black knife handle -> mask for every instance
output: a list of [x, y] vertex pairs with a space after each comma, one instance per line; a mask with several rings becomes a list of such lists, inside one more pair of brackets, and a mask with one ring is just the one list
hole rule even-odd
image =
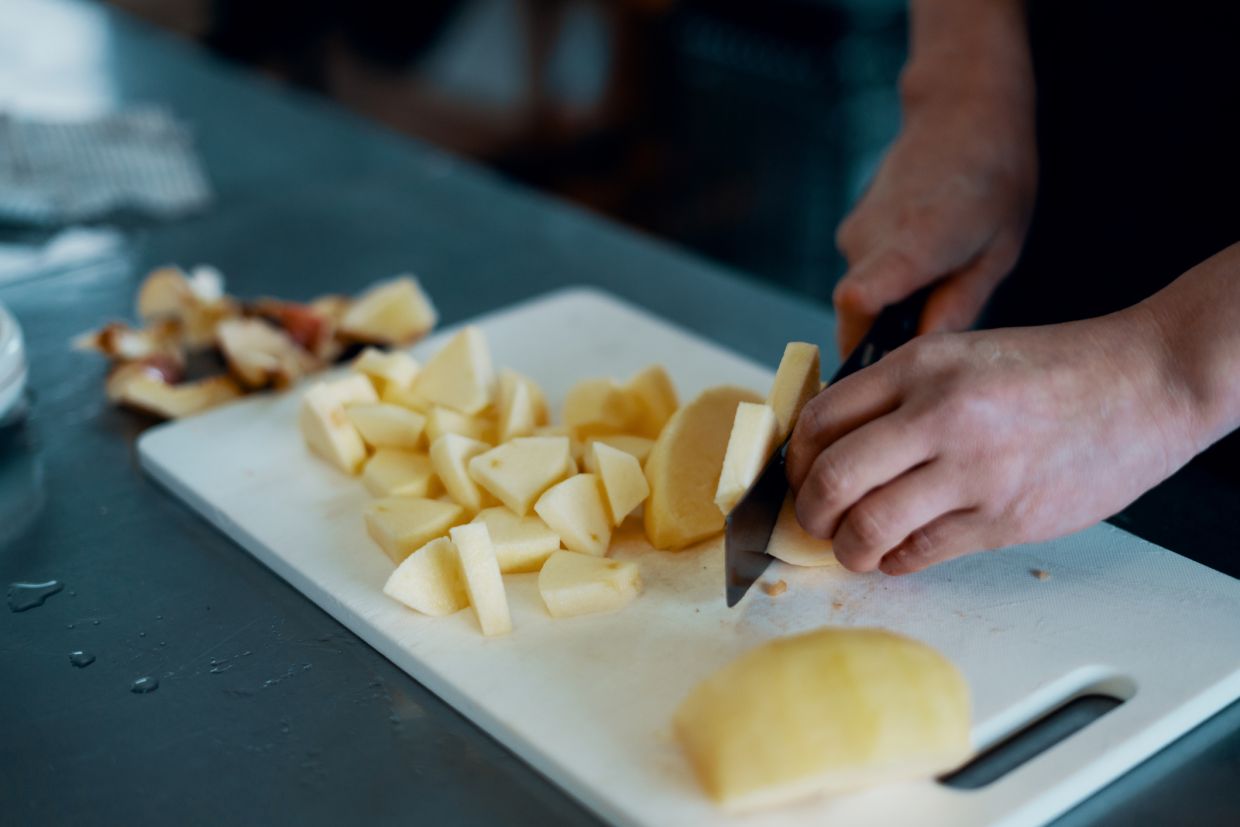
[[930, 294], [938, 284], [934, 283], [924, 287], [897, 303], [889, 306], [882, 310], [865, 336], [831, 379], [831, 384], [876, 362], [886, 355], [914, 338], [917, 332], [921, 317]]

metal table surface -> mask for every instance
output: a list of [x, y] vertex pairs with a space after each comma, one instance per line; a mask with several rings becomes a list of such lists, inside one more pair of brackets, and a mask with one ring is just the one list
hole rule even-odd
[[[0, 582], [60, 579], [67, 587], [36, 610], [0, 613], [0, 823], [431, 823], [580, 824], [596, 819], [143, 476], [134, 461], [134, 437], [146, 423], [105, 404], [101, 363], [67, 348], [70, 337], [108, 318], [129, 316], [136, 284], [149, 267], [167, 262], [216, 264], [239, 294], [299, 297], [350, 289], [409, 268], [420, 274], [448, 323], [571, 283], [595, 284], [771, 365], [788, 339], [831, 342], [830, 311], [761, 286], [667, 246], [525, 191], [413, 141], [380, 131], [330, 106], [212, 60], [193, 47], [94, 5], [8, 0], [0, 6], [0, 100], [22, 109], [84, 111], [141, 102], [164, 104], [191, 122], [218, 198], [214, 208], [200, 217], [166, 225], [132, 225], [116, 253], [0, 288], [28, 336], [33, 404], [25, 424], [0, 431]], [[1240, 705], [1234, 705], [1069, 814], [1063, 824], [1235, 824], [1240, 806]], [[1240, 536], [1235, 509], [1240, 487], [1192, 467], [1127, 515], [1124, 526], [1233, 573]], [[135, 695], [129, 685], [142, 675], [159, 678], [158, 691]], [[88, 668], [73, 668], [67, 654], [80, 648], [98, 657]]]

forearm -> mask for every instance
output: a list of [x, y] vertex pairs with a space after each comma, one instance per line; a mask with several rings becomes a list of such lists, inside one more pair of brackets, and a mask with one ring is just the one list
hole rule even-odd
[[1133, 308], [1135, 312], [1146, 314], [1153, 324], [1155, 333], [1165, 345], [1168, 392], [1174, 396], [1189, 437], [1198, 452], [1240, 426], [1240, 247], [1239, 243], [1227, 248], [1186, 273], [1160, 292]]
[[910, 0], [910, 55], [901, 79], [901, 89], [907, 109], [926, 99], [945, 98], [961, 92], [999, 97], [1017, 103], [1032, 114], [1034, 88], [1024, 0]]

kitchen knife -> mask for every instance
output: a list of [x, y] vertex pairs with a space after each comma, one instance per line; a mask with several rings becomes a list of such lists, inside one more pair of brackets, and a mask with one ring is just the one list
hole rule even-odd
[[[766, 549], [788, 491], [785, 468], [786, 440], [774, 453], [752, 486], [727, 517], [725, 537], [725, 591], [728, 608], [735, 606], [765, 570], [772, 559]], [[929, 285], [881, 312], [866, 335], [831, 379], [830, 385], [877, 361], [914, 337], [929, 294], [935, 285]]]

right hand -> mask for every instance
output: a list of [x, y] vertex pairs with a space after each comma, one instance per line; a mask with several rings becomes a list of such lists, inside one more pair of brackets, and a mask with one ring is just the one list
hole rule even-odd
[[1036, 190], [1037, 164], [1032, 105], [1032, 76], [1017, 95], [985, 90], [958, 93], [959, 78], [941, 77], [932, 80], [924, 96], [905, 95], [904, 125], [867, 192], [837, 230], [837, 243], [849, 266], [834, 292], [840, 349], [844, 358], [855, 347], [881, 310], [932, 282], [943, 281], [929, 298], [918, 333], [965, 330], [974, 323], [996, 286], [1014, 266], [1025, 238]]

